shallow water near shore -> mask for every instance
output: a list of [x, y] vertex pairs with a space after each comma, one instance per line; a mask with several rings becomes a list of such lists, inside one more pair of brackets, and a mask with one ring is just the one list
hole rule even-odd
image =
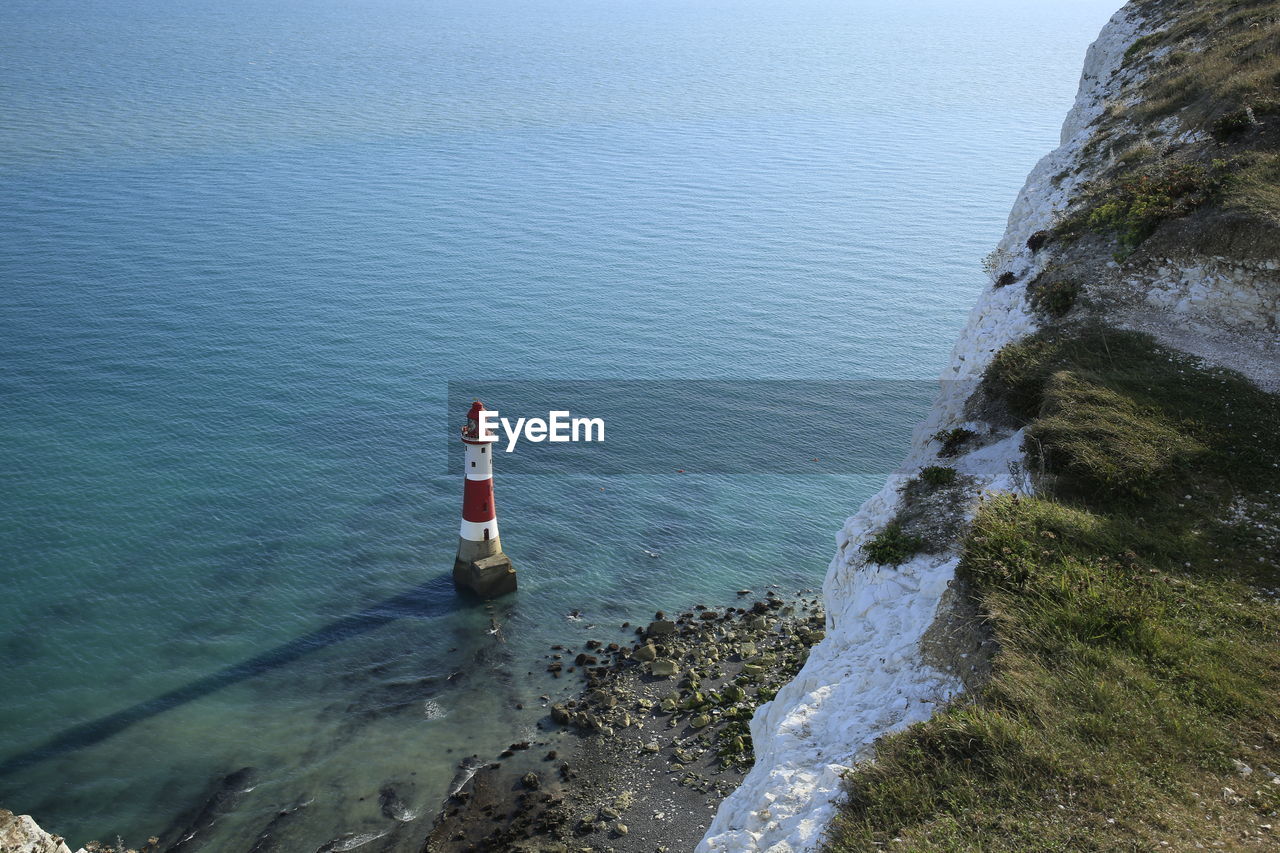
[[[936, 375], [984, 278], [979, 268], [1029, 167], [1053, 145], [1087, 44], [1117, 3], [768, 2], [346, 3], [16, 2], [0, 8], [5, 123], [0, 127], [0, 389], [0, 654], [0, 802], [76, 842], [177, 832], [233, 772], [235, 807], [199, 834], [211, 851], [262, 849], [313, 850], [349, 833], [366, 848], [414, 849], [464, 756], [490, 757], [533, 730], [545, 694], [573, 686], [544, 674], [539, 658], [550, 644], [608, 637], [619, 622], [731, 599], [735, 589], [818, 587], [840, 523], [900, 459], [926, 398], [878, 421], [856, 473], [680, 475], [665, 457], [641, 475], [514, 474], [497, 482], [504, 544], [520, 570], [521, 592], [488, 607], [458, 600], [449, 582], [461, 486], [445, 469], [448, 384], [493, 379], [927, 379]], [[378, 795], [390, 785], [415, 821], [398, 834]], [[823, 430], [857, 429], [834, 412]]]

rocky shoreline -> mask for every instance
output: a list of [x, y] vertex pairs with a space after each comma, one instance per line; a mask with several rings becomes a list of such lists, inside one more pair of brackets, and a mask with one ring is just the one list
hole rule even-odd
[[584, 685], [576, 698], [557, 703], [544, 696], [546, 715], [539, 723], [540, 740], [512, 744], [496, 762], [477, 766], [473, 760], [461, 764], [457, 786], [445, 804], [424, 847], [424, 853], [463, 851], [603, 851], [645, 853], [693, 849], [706, 830], [720, 801], [736, 788], [754, 760], [748, 724], [757, 707], [771, 699], [803, 666], [810, 647], [824, 637], [825, 616], [819, 595], [803, 593], [785, 598], [773, 590], [753, 602], [749, 590], [739, 590], [737, 606], [714, 608], [702, 606], [672, 617], [660, 611], [646, 627], [620, 626], [634, 635], [634, 643], [587, 639], [581, 649], [556, 645], [547, 654], [547, 670], [555, 675], [581, 677]]

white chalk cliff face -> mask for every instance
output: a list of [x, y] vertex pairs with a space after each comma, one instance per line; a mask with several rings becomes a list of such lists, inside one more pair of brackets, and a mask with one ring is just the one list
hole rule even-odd
[[[72, 853], [62, 838], [53, 836], [41, 829], [33, 818], [27, 814], [19, 816], [0, 808], [0, 853]], [[76, 853], [84, 853], [83, 849]]]
[[972, 312], [942, 376], [941, 391], [929, 417], [914, 432], [911, 454], [878, 494], [868, 500], [837, 534], [837, 550], [824, 584], [828, 631], [796, 678], [756, 712], [751, 724], [757, 762], [741, 784], [721, 805], [697, 851], [796, 853], [816, 848], [841, 796], [841, 773], [871, 755], [876, 738], [927, 718], [962, 687], [957, 677], [925, 663], [920, 641], [935, 619], [942, 596], [955, 576], [959, 542], [948, 553], [921, 555], [897, 567], [868, 564], [861, 544], [896, 516], [900, 487], [925, 466], [939, 464], [935, 432], [962, 426], [979, 433], [978, 447], [950, 462], [977, 484], [973, 497], [1020, 489], [1021, 432], [999, 432], [986, 423], [965, 422], [964, 405], [994, 353], [1009, 343], [1035, 331], [1036, 323], [1025, 307], [1025, 286], [1048, 260], [1049, 252], [1032, 253], [1025, 245], [1032, 233], [1050, 227], [1080, 187], [1098, 174], [1082, 153], [1094, 130], [1091, 125], [1134, 78], [1135, 72], [1120, 69], [1126, 49], [1143, 33], [1143, 22], [1124, 8], [1112, 18], [1088, 52], [1077, 99], [1063, 127], [1061, 146], [1035, 166], [1014, 206], [999, 250], [1000, 272], [1014, 272], [1018, 283], [999, 288], [989, 286]]

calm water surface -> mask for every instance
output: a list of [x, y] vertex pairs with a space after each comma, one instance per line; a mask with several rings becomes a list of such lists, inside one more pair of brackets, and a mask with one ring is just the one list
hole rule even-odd
[[[444, 470], [447, 383], [487, 379], [874, 379], [935, 377], [983, 281], [978, 261], [994, 245], [1024, 174], [1055, 142], [1086, 48], [1118, 1], [622, 0], [218, 0], [10, 0], [0, 7], [0, 267], [0, 802], [79, 842], [102, 836], [136, 841], [178, 825], [222, 776], [244, 768], [242, 804], [204, 835], [206, 850], [246, 851], [281, 808], [311, 804], [272, 830], [277, 850], [310, 851], [345, 833], [383, 837], [363, 849], [414, 849], [460, 760], [530, 736], [550, 692], [538, 660], [550, 643], [613, 638], [612, 625], [773, 583], [791, 590], [820, 584], [838, 527], [904, 452], [916, 409], [877, 421], [864, 474], [677, 476], [658, 458], [647, 475], [498, 475], [504, 542], [521, 569], [522, 591], [491, 609], [459, 604], [449, 584], [461, 484]], [[422, 818], [398, 833], [377, 802], [387, 784]]]

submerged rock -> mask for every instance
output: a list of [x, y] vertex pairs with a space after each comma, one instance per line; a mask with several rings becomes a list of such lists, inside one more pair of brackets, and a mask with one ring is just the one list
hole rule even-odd
[[174, 838], [175, 842], [167, 849], [166, 853], [184, 853], [202, 846], [204, 842], [204, 833], [215, 821], [233, 811], [241, 799], [253, 786], [256, 773], [252, 767], [246, 767], [226, 775], [214, 785], [212, 791], [190, 821], [181, 830], [166, 832], [163, 837]]
[[347, 833], [326, 843], [316, 850], [316, 853], [345, 853], [363, 846], [383, 837], [386, 833]]
[[412, 811], [408, 807], [399, 796], [393, 786], [387, 785], [379, 790], [379, 804], [381, 812], [387, 818], [402, 822], [409, 822], [415, 820], [417, 815]]

